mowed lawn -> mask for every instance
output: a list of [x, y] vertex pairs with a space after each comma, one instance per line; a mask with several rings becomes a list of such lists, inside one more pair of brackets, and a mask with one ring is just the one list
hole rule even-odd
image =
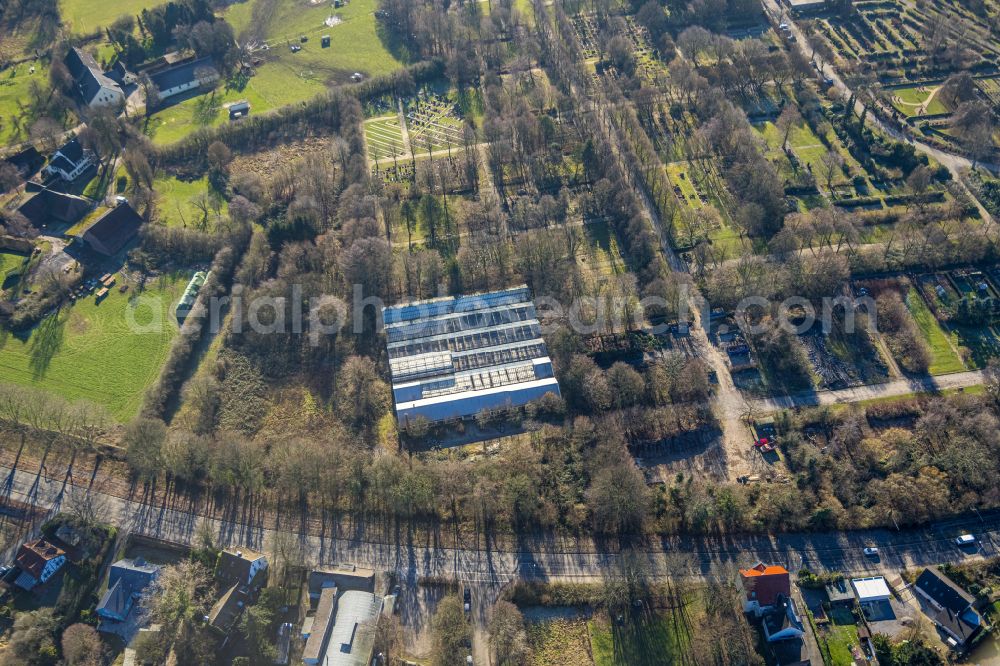
[[92, 32], [99, 28], [108, 26], [121, 15], [136, 15], [144, 9], [151, 8], [164, 3], [160, 0], [60, 0], [59, 7], [63, 22], [69, 25], [74, 34], [82, 34]]
[[[888, 91], [893, 98], [893, 106], [902, 113], [907, 116], [924, 115], [945, 113], [949, 110], [938, 91], [939, 87], [931, 87], [917, 86], [913, 87], [895, 89]], [[933, 94], [933, 99], [928, 100]]]
[[[22, 140], [27, 138], [29, 128], [26, 123], [20, 136], [16, 138], [11, 118], [21, 115], [21, 105], [26, 105], [30, 99], [30, 88], [33, 81], [44, 88], [48, 85], [49, 70], [47, 62], [37, 61], [24, 63], [14, 66], [0, 73], [0, 126], [0, 141], [4, 144], [12, 142], [16, 139]], [[31, 72], [33, 66], [35, 71]]]
[[[235, 102], [250, 102], [252, 115], [308, 99], [333, 85], [347, 83], [354, 72], [360, 72], [368, 77], [389, 73], [403, 66], [385, 47], [376, 32], [375, 0], [356, 0], [335, 11], [327, 1], [314, 6], [303, 0], [284, 0], [268, 28], [269, 51], [260, 54], [264, 62], [256, 68], [256, 74], [247, 80], [222, 84], [212, 93], [191, 98], [156, 112], [148, 122], [146, 132], [158, 145], [179, 141], [192, 131], [229, 122], [227, 106]], [[236, 25], [236, 32], [250, 20], [251, 2], [232, 7], [226, 14]], [[331, 47], [321, 48], [321, 35], [331, 35]], [[329, 28], [324, 22], [335, 14], [341, 22]], [[302, 47], [296, 54], [289, 49], [292, 44]], [[306, 42], [299, 41], [302, 35], [309, 37]]]
[[949, 338], [921, 297], [916, 288], [911, 287], [905, 299], [907, 305], [922, 335], [929, 346], [932, 354], [932, 360], [928, 371], [933, 375], [956, 372], [960, 372], [966, 369], [964, 364], [950, 343]]
[[[133, 301], [133, 287], [123, 295], [115, 287], [103, 302], [97, 305], [92, 294], [42, 321], [25, 341], [5, 332], [0, 338], [0, 377], [5, 381], [47, 390], [71, 400], [85, 399], [105, 407], [116, 420], [126, 421], [135, 416], [141, 405], [144, 391], [158, 376], [178, 327], [169, 310], [181, 295], [191, 275], [184, 274], [174, 277], [154, 278], [147, 283], [140, 299]], [[149, 332], [134, 332], [134, 325], [156, 329]]]

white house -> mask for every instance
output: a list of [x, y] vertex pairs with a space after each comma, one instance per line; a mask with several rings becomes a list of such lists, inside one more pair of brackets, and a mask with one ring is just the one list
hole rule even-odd
[[267, 570], [268, 564], [267, 558], [262, 554], [246, 549], [227, 549], [220, 553], [216, 571], [216, 577], [225, 584], [242, 586], [247, 585], [257, 587], [261, 585], [257, 576]]
[[93, 152], [85, 149], [75, 137], [57, 150], [44, 169], [45, 174], [51, 176], [58, 176], [67, 182], [72, 182], [96, 163], [96, 158]]
[[[91, 55], [81, 49], [73, 47], [68, 52], [64, 62], [76, 85], [76, 89], [83, 103], [91, 108], [123, 105], [125, 99], [125, 95], [120, 83], [106, 74]], [[120, 71], [125, 71], [123, 65]]]
[[211, 84], [218, 80], [220, 76], [218, 71], [213, 64], [211, 58], [206, 57], [175, 65], [150, 74], [149, 79], [155, 89], [156, 101], [161, 102], [173, 96]]

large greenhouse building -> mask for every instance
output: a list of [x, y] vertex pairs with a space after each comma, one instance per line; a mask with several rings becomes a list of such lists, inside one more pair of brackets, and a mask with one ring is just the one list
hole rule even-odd
[[560, 394], [528, 288], [519, 287], [504, 291], [415, 302], [384, 308], [382, 314], [386, 334], [396, 413], [401, 426], [422, 415], [431, 422], [475, 416], [479, 412], [523, 405], [550, 392]]

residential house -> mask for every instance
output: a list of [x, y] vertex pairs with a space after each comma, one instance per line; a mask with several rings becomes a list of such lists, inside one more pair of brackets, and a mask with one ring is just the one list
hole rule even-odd
[[780, 594], [775, 604], [763, 617], [763, 631], [768, 642], [774, 642], [799, 639], [804, 635], [804, 627], [792, 598]]
[[84, 232], [82, 237], [83, 241], [95, 251], [106, 256], [112, 256], [118, 253], [137, 233], [143, 222], [141, 218], [128, 202], [122, 202], [102, 215]]
[[48, 189], [43, 189], [29, 198], [18, 208], [18, 212], [24, 216], [37, 229], [43, 233], [51, 232], [51, 227], [56, 226], [72, 225], [83, 219], [92, 208], [92, 203], [87, 199], [77, 196], [58, 192]]
[[768, 566], [759, 561], [755, 566], [748, 569], [739, 571], [743, 588], [745, 592], [744, 611], [759, 616], [771, 609], [775, 608], [781, 599], [790, 597], [790, 579], [789, 572], [783, 567], [779, 565]]
[[51, 158], [43, 171], [47, 176], [58, 177], [67, 182], [73, 182], [97, 162], [96, 157], [92, 151], [84, 149], [77, 138], [73, 138], [57, 150]]
[[218, 80], [220, 76], [210, 57], [205, 57], [174, 65], [149, 74], [149, 78], [155, 90], [155, 103], [162, 103], [170, 97], [211, 84]]
[[[65, 58], [64, 62], [75, 83], [76, 90], [82, 102], [88, 107], [95, 108], [122, 105], [125, 100], [125, 95], [120, 83], [104, 72], [93, 56], [79, 48], [74, 47], [70, 49]], [[125, 67], [120, 67], [123, 72]]]
[[114, 624], [126, 622], [130, 617], [138, 601], [147, 587], [155, 580], [159, 573], [160, 567], [146, 562], [141, 558], [123, 559], [112, 564], [109, 572], [108, 589], [97, 606], [96, 612], [103, 620], [100, 630], [114, 633]]
[[236, 583], [227, 588], [211, 609], [206, 619], [210, 626], [226, 635], [232, 630], [246, 606], [252, 602], [248, 586]]
[[258, 578], [258, 575], [266, 571], [269, 563], [263, 554], [247, 549], [225, 549], [220, 554], [215, 573], [217, 580], [226, 585], [244, 585], [259, 588], [263, 582], [263, 578]]
[[15, 559], [15, 564], [21, 572], [15, 581], [16, 585], [26, 590], [31, 590], [36, 586], [46, 582], [66, 564], [66, 552], [42, 538], [25, 543], [21, 546]]
[[936, 625], [947, 637], [946, 641], [955, 649], [963, 649], [983, 628], [983, 619], [973, 607], [974, 598], [939, 570], [933, 567], [924, 569], [913, 586], [923, 611], [934, 621]]

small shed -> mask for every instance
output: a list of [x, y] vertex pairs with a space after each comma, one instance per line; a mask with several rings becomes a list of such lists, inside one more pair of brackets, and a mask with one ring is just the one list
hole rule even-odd
[[852, 579], [852, 585], [858, 600], [861, 604], [872, 603], [883, 601], [888, 601], [891, 597], [891, 592], [883, 576], [873, 576], [869, 577]]
[[321, 48], [329, 48], [331, 45], [331, 39], [330, 35], [321, 35]]
[[250, 114], [250, 106], [249, 102], [244, 101], [233, 104], [229, 108], [229, 116], [230, 120], [237, 120]]

